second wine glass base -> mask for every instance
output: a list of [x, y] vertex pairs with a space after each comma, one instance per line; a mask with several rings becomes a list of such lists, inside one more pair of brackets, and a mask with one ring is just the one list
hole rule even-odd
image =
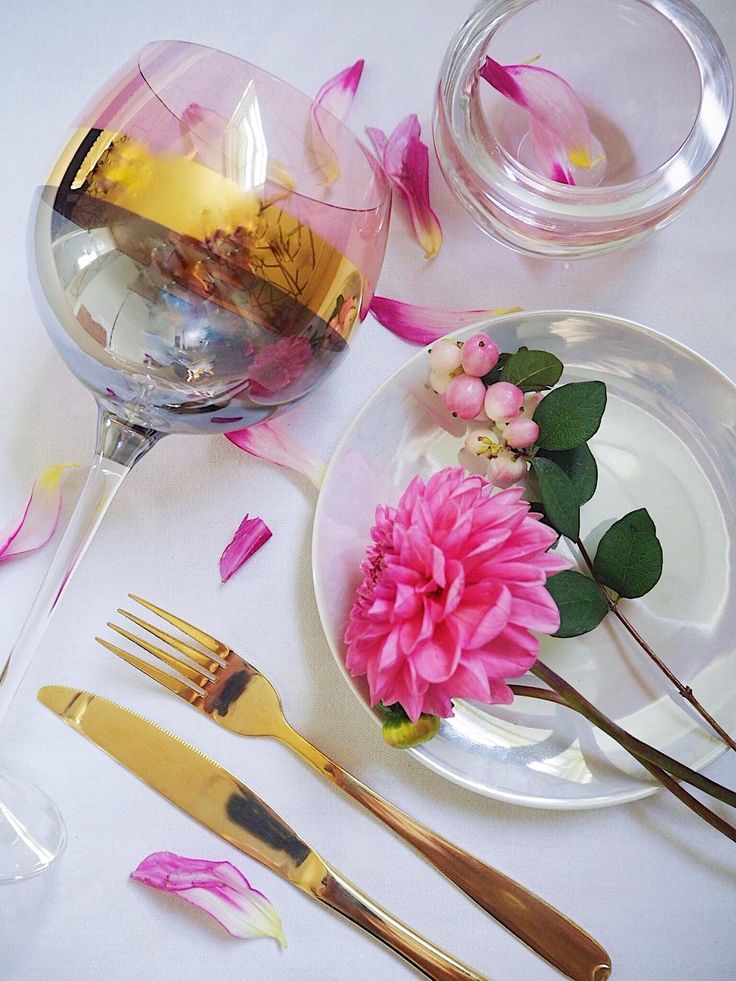
[[44, 871], [62, 852], [66, 843], [66, 829], [57, 808], [47, 796], [21, 774], [0, 764], [0, 885], [20, 881]]

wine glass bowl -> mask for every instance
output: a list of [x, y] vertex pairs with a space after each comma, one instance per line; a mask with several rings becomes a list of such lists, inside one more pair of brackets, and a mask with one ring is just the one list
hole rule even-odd
[[[29, 266], [32, 286], [45, 327], [68, 366], [96, 398], [99, 409], [96, 449], [84, 489], [11, 653], [0, 665], [0, 723], [40, 640], [45, 626], [127, 472], [162, 436], [171, 433], [221, 433], [255, 424], [312, 391], [343, 359], [356, 326], [367, 311], [385, 254], [391, 196], [385, 172], [345, 125], [320, 105], [268, 73], [233, 56], [192, 43], [165, 40], [148, 45], [122, 68], [80, 115], [49, 177], [36, 196], [31, 223]], [[63, 847], [64, 831], [53, 805], [35, 788], [0, 765], [0, 881], [17, 881], [44, 869]]]
[[45, 325], [72, 370], [110, 411], [132, 423], [161, 432], [222, 432], [258, 421], [312, 389], [343, 357], [356, 322], [368, 304], [382, 259], [388, 225], [388, 192], [382, 171], [347, 128], [301, 93], [265, 72], [230, 55], [185, 42], [160, 42], [147, 46], [84, 111], [37, 202], [32, 258]]
[[[448, 184], [479, 226], [491, 236], [523, 253], [565, 258], [606, 252], [633, 242], [673, 219], [708, 175], [720, 151], [732, 112], [733, 84], [727, 53], [714, 28], [689, 0], [482, 0], [451, 42], [441, 72], [435, 103], [434, 138], [440, 165]], [[588, 111], [595, 153], [603, 156], [591, 170], [575, 169], [575, 186], [545, 178], [532, 150], [527, 113], [477, 76], [487, 54], [500, 64], [518, 64], [540, 57], [538, 65], [557, 73], [570, 83]]]

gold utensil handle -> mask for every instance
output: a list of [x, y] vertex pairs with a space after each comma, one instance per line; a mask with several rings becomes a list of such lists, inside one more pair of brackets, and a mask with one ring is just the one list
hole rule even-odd
[[364, 894], [360, 890], [327, 865], [328, 872], [313, 894], [316, 898], [344, 916], [392, 949], [426, 976], [434, 981], [489, 981], [486, 977], [477, 973], [439, 948], [394, 917]]
[[578, 925], [526, 888], [442, 837], [385, 800], [327, 757], [289, 726], [279, 737], [325, 776], [387, 825], [424, 856], [439, 870], [488, 913], [546, 960], [575, 981], [605, 981], [611, 974], [611, 959], [603, 947]]

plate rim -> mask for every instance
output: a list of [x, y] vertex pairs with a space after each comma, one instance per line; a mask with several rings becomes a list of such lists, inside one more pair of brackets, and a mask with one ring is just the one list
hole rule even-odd
[[[366, 702], [338, 653], [325, 623], [323, 591], [317, 576], [317, 550], [318, 532], [323, 520], [323, 489], [327, 484], [338, 459], [351, 434], [379, 395], [391, 386], [399, 375], [441, 338], [418, 348], [376, 388], [367, 400], [351, 418], [330, 456], [321, 482], [314, 513], [310, 551], [312, 580], [319, 619], [331, 654], [353, 695], [377, 726], [381, 724], [376, 711]], [[405, 749], [425, 767], [449, 782], [484, 797], [519, 806], [547, 810], [587, 810], [618, 805], [644, 799], [662, 790], [661, 784], [645, 782], [639, 787], [610, 796], [576, 799], [531, 797], [481, 785], [448, 769], [425, 755], [422, 746]], [[647, 335], [693, 358], [714, 374], [731, 389], [736, 399], [736, 382], [715, 365], [688, 345], [657, 330], [625, 317], [592, 310], [560, 308], [543, 308], [515, 311], [497, 316], [481, 316], [476, 320], [444, 335], [453, 336], [522, 317], [545, 316], [557, 319], [570, 318], [601, 317]], [[726, 743], [714, 744], [713, 750], [694, 768], [699, 772], [712, 763], [727, 750]]]

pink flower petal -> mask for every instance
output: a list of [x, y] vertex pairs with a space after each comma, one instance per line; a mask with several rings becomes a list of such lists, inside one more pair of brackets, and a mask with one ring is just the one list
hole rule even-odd
[[44, 470], [34, 483], [30, 496], [20, 516], [15, 519], [4, 533], [0, 533], [0, 563], [13, 557], [38, 550], [50, 540], [57, 526], [62, 502], [60, 487], [61, 476], [65, 470], [76, 466], [76, 464], [63, 464], [50, 467]]
[[518, 311], [520, 307], [490, 309], [466, 310], [467, 311], [441, 309], [411, 304], [381, 296], [374, 296], [369, 307], [370, 312], [384, 327], [407, 341], [424, 346], [431, 343], [444, 336], [466, 326], [486, 320], [490, 317]]
[[322, 85], [315, 98], [315, 102], [319, 104], [340, 120], [344, 122], [352, 105], [364, 68], [364, 59], [360, 59], [352, 65], [346, 68]]
[[562, 78], [553, 72], [535, 65], [515, 65], [503, 66], [488, 57], [479, 71], [480, 75], [502, 94], [527, 110], [530, 117], [530, 131], [539, 163], [547, 177], [563, 183], [574, 184], [573, 168], [591, 168], [601, 157], [594, 157], [593, 139], [587, 114], [584, 106], [572, 87]]
[[211, 915], [233, 936], [244, 939], [273, 936], [283, 948], [286, 944], [279, 915], [266, 897], [253, 887], [236, 867], [229, 862], [214, 862], [183, 857], [170, 852], [158, 852], [150, 855], [131, 873], [131, 878], [157, 889], [178, 894], [181, 898]]
[[431, 207], [429, 192], [429, 154], [427, 146], [420, 140], [421, 128], [416, 114], [409, 114], [396, 128], [388, 139], [381, 130], [368, 127], [367, 131], [392, 185], [406, 201], [414, 233], [427, 258], [433, 258], [438, 252], [442, 243], [442, 232], [439, 219]]
[[271, 537], [272, 533], [265, 523], [258, 517], [250, 518], [247, 513], [236, 531], [234, 537], [222, 553], [219, 565], [222, 583], [226, 582], [241, 566], [252, 555]]
[[288, 433], [282, 421], [268, 420], [254, 425], [242, 430], [238, 430], [225, 434], [230, 441], [240, 448], [253, 455], [282, 467], [293, 469], [308, 478], [318, 489], [321, 485], [326, 465], [322, 460], [312, 454], [293, 439]]
[[360, 59], [324, 83], [319, 90], [310, 111], [310, 147], [315, 164], [322, 173], [324, 182], [328, 186], [335, 183], [339, 178], [340, 173], [338, 157], [334, 148], [338, 145], [339, 126], [347, 117], [360, 81], [365, 61]]

